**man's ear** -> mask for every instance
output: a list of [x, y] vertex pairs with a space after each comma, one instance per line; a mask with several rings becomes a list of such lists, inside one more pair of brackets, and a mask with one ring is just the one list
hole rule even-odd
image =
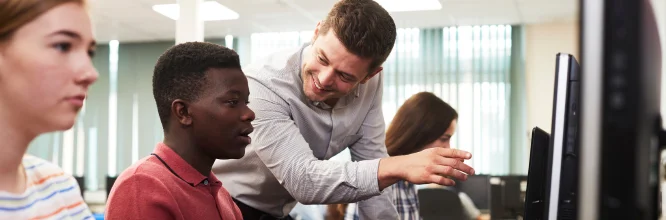
[[381, 67], [376, 68], [375, 71], [372, 72], [365, 77], [360, 83], [363, 84], [367, 83], [367, 81], [368, 81], [373, 77], [379, 73], [383, 70], [383, 67], [379, 66]]
[[172, 102], [171, 107], [171, 114], [176, 117], [178, 121], [181, 125], [188, 126], [192, 124], [192, 120], [191, 113], [189, 110], [189, 105], [190, 104], [185, 101], [180, 99], [177, 99]]
[[315, 29], [314, 32], [312, 39], [311, 38], [310, 44], [313, 44], [314, 42], [317, 38], [318, 37], [320, 28], [322, 24], [322, 21], [319, 21], [317, 24]]

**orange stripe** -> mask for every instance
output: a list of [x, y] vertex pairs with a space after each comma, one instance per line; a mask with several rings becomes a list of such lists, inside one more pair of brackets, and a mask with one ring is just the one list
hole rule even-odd
[[84, 202], [80, 201], [79, 202], [72, 204], [68, 206], [62, 207], [59, 209], [49, 214], [32, 218], [31, 220], [46, 219], [58, 214], [63, 211], [67, 209], [71, 209], [77, 206], [82, 204]]
[[61, 173], [52, 174], [45, 177], [37, 181], [35, 181], [31, 184], [38, 185], [39, 185], [43, 183], [49, 179], [60, 176], [64, 175], [64, 172], [59, 172]]

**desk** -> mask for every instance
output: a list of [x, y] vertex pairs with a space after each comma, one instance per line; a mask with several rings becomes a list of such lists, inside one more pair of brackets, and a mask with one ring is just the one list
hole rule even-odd
[[490, 214], [481, 214], [478, 218], [477, 216], [477, 220], [490, 220], [491, 218]]

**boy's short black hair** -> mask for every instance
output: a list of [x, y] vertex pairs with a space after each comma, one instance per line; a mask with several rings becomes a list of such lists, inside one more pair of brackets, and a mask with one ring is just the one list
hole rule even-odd
[[206, 85], [206, 81], [205, 72], [211, 68], [241, 68], [238, 54], [233, 50], [217, 44], [201, 42], [189, 42], [173, 46], [160, 56], [154, 68], [153, 82], [153, 92], [163, 129], [167, 130], [171, 107], [171, 103], [176, 99], [180, 99], [188, 101], [196, 101], [200, 96]]

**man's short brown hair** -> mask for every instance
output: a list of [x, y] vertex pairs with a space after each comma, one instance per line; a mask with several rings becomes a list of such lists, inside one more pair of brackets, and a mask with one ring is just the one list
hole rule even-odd
[[372, 0], [341, 0], [335, 4], [320, 27], [321, 35], [325, 34], [332, 28], [337, 37], [342, 43], [351, 53], [363, 58], [370, 58], [372, 61], [369, 67], [371, 71], [380, 66], [386, 60], [393, 48], [396, 37], [396, 27], [392, 18], [386, 10], [376, 2]]

